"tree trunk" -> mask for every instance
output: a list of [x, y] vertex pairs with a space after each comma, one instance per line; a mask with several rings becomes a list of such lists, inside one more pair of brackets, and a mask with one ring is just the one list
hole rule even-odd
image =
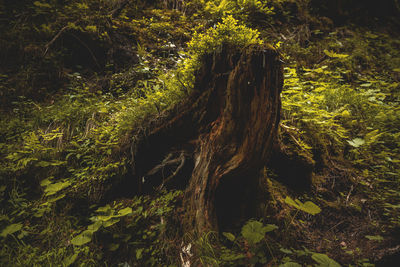
[[212, 119], [206, 123], [206, 131], [201, 132], [196, 141], [196, 149], [194, 155], [194, 168], [186, 195], [187, 199], [186, 205], [189, 214], [194, 220], [197, 230], [224, 228], [238, 220], [254, 216], [255, 198], [258, 182], [258, 172], [266, 163], [271, 153], [280, 118], [280, 94], [283, 82], [282, 69], [278, 56], [275, 51], [252, 47], [240, 53], [233, 51], [226, 50], [207, 60], [199, 74], [194, 90], [206, 90], [212, 97], [208, 98], [206, 111]]
[[[241, 50], [225, 47], [220, 52], [205, 56], [203, 65], [197, 74], [193, 92], [189, 100], [175, 108], [167, 117], [151, 126], [152, 129], [136, 147], [134, 162], [135, 187], [141, 187], [143, 192], [147, 188], [171, 183], [185, 190], [183, 205], [186, 213], [184, 223], [191, 228], [193, 227], [199, 231], [223, 229], [237, 222], [254, 216], [256, 191], [258, 184], [259, 171], [268, 160], [273, 148], [280, 118], [280, 94], [283, 83], [282, 66], [277, 53], [274, 49], [254, 46]], [[121, 188], [133, 188], [125, 184]], [[182, 165], [190, 166], [182, 169]]]

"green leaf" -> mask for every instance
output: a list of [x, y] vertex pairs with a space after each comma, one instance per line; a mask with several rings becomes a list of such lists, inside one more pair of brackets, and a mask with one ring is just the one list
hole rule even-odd
[[350, 141], [347, 141], [350, 145], [357, 148], [361, 146], [365, 143], [365, 140], [364, 140], [360, 138], [356, 138]]
[[9, 225], [1, 232], [0, 236], [5, 237], [10, 234], [12, 234], [19, 231], [20, 230], [21, 230], [23, 225], [20, 223], [16, 223], [18, 224], [13, 224]]
[[104, 215], [98, 215], [100, 216], [95, 216], [96, 221], [101, 221], [105, 222], [110, 220], [112, 219], [116, 217], [113, 215], [108, 215], [102, 216]]
[[273, 224], [268, 224], [264, 227], [264, 231], [267, 232], [265, 233], [270, 232], [279, 228], [279, 227]]
[[51, 165], [51, 163], [46, 161], [41, 161], [37, 163], [37, 166], [40, 167], [47, 167]]
[[279, 267], [302, 267], [301, 265], [295, 262], [289, 262], [279, 265]]
[[111, 245], [110, 243], [109, 250], [112, 251], [116, 251], [119, 247], [121, 245], [112, 243]]
[[255, 244], [259, 242], [263, 239], [266, 232], [266, 230], [262, 223], [258, 221], [251, 220], [244, 225], [241, 231], [242, 234], [245, 239], [251, 244]]
[[223, 261], [228, 262], [234, 262], [240, 259], [242, 259], [246, 257], [245, 255], [238, 253], [240, 254], [237, 254], [230, 250], [224, 250], [220, 256]]
[[293, 252], [289, 249], [284, 248], [280, 248], [280, 251], [286, 254], [293, 254]]
[[71, 242], [73, 245], [77, 246], [81, 246], [90, 242], [92, 239], [93, 232], [89, 230], [85, 230], [80, 234], [72, 239]]
[[96, 211], [96, 212], [101, 213], [109, 213], [111, 211], [111, 207], [108, 205], [107, 205], [103, 207], [99, 207]]
[[88, 226], [87, 230], [92, 232], [93, 233], [97, 231], [98, 231], [98, 230], [103, 224], [103, 222], [101, 221], [97, 221], [92, 224]]
[[285, 203], [298, 209], [300, 209], [300, 207], [291, 197], [287, 196], [284, 201]]
[[136, 251], [136, 259], [139, 260], [142, 258], [142, 253], [144, 249], [142, 248], [138, 249]]
[[366, 238], [373, 241], [379, 241], [379, 242], [384, 240], [384, 238], [382, 236], [378, 235], [373, 236], [367, 235], [364, 237]]
[[71, 185], [71, 183], [70, 181], [66, 181], [64, 182], [60, 182], [52, 184], [47, 185], [44, 191], [45, 191], [45, 195], [48, 196], [52, 195], [65, 188]]
[[40, 185], [44, 187], [45, 187], [51, 184], [52, 183], [50, 179], [51, 178], [47, 178], [45, 179], [40, 182]]
[[49, 198], [47, 201], [48, 203], [52, 203], [57, 201], [65, 197], [67, 195], [63, 194], [60, 194], [60, 195], [53, 197]]
[[297, 200], [294, 200], [288, 196], [285, 199], [285, 203], [296, 208], [312, 215], [315, 215], [321, 212], [321, 207], [320, 209], [317, 205], [310, 201], [307, 201], [304, 203], [296, 199]]
[[312, 259], [318, 263], [317, 267], [341, 267], [341, 265], [337, 263], [337, 262], [330, 258], [325, 254], [317, 253], [313, 253], [312, 255]]
[[113, 219], [103, 222], [103, 227], [106, 228], [115, 224], [116, 223], [117, 223], [121, 220], [118, 218], [111, 218]]
[[312, 215], [315, 215], [321, 212], [321, 210], [317, 205], [310, 201], [307, 201], [302, 205], [301, 210], [302, 210]]
[[228, 240], [233, 242], [235, 239], [235, 237], [232, 233], [226, 232], [221, 233], [225, 236]]
[[119, 209], [118, 215], [121, 216], [125, 216], [132, 213], [132, 208], [128, 207], [125, 208], [120, 210]]
[[64, 261], [64, 265], [67, 267], [73, 264], [76, 260], [79, 254], [79, 253], [80, 252], [76, 253], [71, 256], [67, 257]]
[[325, 50], [323, 51], [328, 57], [335, 58], [345, 58], [349, 56], [350, 55], [343, 54], [339, 54], [332, 51]]

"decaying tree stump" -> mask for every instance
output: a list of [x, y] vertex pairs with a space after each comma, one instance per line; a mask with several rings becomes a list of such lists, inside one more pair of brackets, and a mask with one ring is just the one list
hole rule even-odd
[[279, 60], [279, 55], [273, 49], [254, 46], [241, 50], [226, 47], [220, 52], [205, 56], [204, 63], [197, 74], [193, 92], [188, 100], [177, 107], [168, 116], [156, 123], [137, 146], [134, 155], [133, 180], [136, 184], [130, 187], [125, 184], [125, 188], [135, 187], [144, 190], [148, 187], [173, 185], [186, 190], [183, 204], [186, 211], [186, 223], [193, 226], [200, 232], [206, 229], [221, 229], [238, 220], [254, 216], [254, 200], [259, 177], [258, 172], [264, 166], [272, 151], [279, 123], [281, 102], [280, 95], [283, 83], [282, 66]]
[[209, 90], [214, 96], [207, 102], [215, 116], [209, 123], [209, 129], [199, 134], [194, 155], [195, 166], [190, 180], [187, 195], [187, 205], [192, 211], [198, 231], [208, 228], [215, 228], [220, 224], [233, 223], [234, 219], [243, 216], [251, 216], [252, 210], [251, 201], [254, 197], [258, 183], [258, 171], [266, 162], [271, 152], [280, 117], [280, 93], [283, 81], [281, 64], [276, 52], [253, 47], [241, 53], [226, 51], [213, 58], [212, 64], [205, 64], [195, 86], [196, 90]]

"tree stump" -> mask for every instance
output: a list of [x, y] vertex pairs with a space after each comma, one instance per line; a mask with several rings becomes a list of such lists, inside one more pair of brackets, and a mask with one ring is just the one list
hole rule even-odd
[[[135, 148], [133, 174], [136, 188], [147, 188], [171, 183], [185, 190], [183, 205], [186, 213], [184, 223], [198, 231], [223, 229], [240, 220], [248, 219], [254, 215], [259, 171], [267, 162], [273, 149], [279, 123], [281, 106], [280, 95], [283, 84], [283, 72], [278, 53], [270, 48], [252, 46], [242, 50], [226, 47], [213, 54], [206, 55], [203, 60], [203, 65], [197, 73], [194, 88], [189, 99], [177, 107], [167, 116], [157, 122]], [[125, 184], [123, 188], [133, 188]], [[186, 165], [182, 160], [186, 158]]]
[[194, 155], [194, 167], [188, 187], [186, 204], [198, 230], [224, 228], [239, 219], [247, 219], [254, 215], [259, 172], [268, 160], [272, 150], [279, 123], [281, 102], [280, 97], [283, 82], [282, 69], [277, 53], [269, 49], [252, 47], [241, 52], [226, 50], [205, 61], [195, 84], [195, 90], [204, 90], [210, 94], [205, 112], [212, 118], [207, 124], [207, 130], [199, 134]]

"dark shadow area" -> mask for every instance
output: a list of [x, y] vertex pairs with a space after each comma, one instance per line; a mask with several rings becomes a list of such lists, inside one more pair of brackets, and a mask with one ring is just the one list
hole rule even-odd
[[398, 252], [392, 255], [388, 256], [387, 256], [376, 262], [375, 265], [377, 267], [398, 267], [400, 264], [400, 252]]
[[218, 186], [215, 196], [215, 206], [218, 228], [220, 232], [232, 231], [241, 227], [248, 220], [255, 217], [257, 212], [257, 198], [258, 194], [257, 183], [253, 181], [256, 176], [246, 175], [241, 176], [231, 177], [225, 177]]
[[166, 189], [170, 190], [174, 189], [181, 190], [185, 189], [191, 177], [194, 166], [192, 154], [184, 151], [175, 151], [169, 153], [162, 157], [157, 157], [158, 161], [152, 160], [138, 167], [135, 171], [130, 167], [126, 174], [114, 179], [110, 179], [110, 184], [106, 185], [105, 194], [101, 201], [102, 203], [106, 203], [118, 198], [130, 198], [136, 195], [145, 194], [151, 194], [159, 190]]
[[308, 159], [300, 155], [294, 154], [287, 154], [281, 151], [274, 151], [269, 162], [267, 166], [272, 172], [276, 174], [276, 180], [280, 182], [294, 191], [299, 192], [310, 190], [312, 181], [312, 173], [314, 169], [314, 164]]
[[347, 23], [355, 23], [363, 25], [371, 25], [378, 22], [380, 23], [385, 22], [394, 22], [398, 25], [398, 17], [400, 14], [400, 3], [396, 0], [383, 0], [379, 1], [369, 0], [365, 0], [361, 1], [357, 0], [334, 0], [330, 1], [322, 0], [311, 0], [310, 6], [314, 12], [330, 18], [338, 25], [343, 25]]

